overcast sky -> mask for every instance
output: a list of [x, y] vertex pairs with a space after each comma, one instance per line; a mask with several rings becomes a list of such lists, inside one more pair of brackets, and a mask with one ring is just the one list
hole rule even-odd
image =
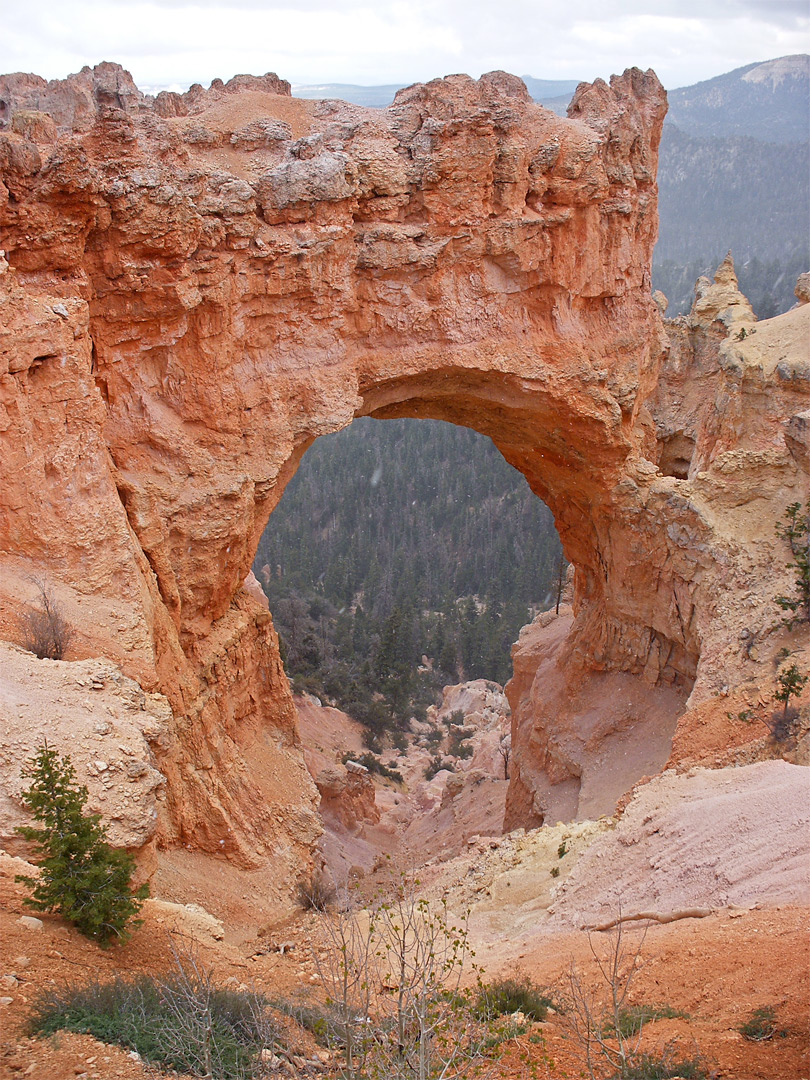
[[295, 83], [340, 82], [367, 84], [413, 82], [462, 71], [477, 77], [493, 68], [550, 79], [604, 78], [629, 66], [652, 67], [668, 89], [687, 85], [752, 62], [810, 50], [810, 0], [439, 0], [114, 0], [0, 0], [0, 72], [25, 71], [56, 79], [103, 60], [117, 61], [130, 70], [141, 89], [186, 88], [193, 82], [210, 83], [212, 78], [273, 71]]

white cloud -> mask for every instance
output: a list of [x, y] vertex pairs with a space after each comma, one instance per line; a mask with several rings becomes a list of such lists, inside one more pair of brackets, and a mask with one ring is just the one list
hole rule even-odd
[[141, 85], [188, 85], [238, 73], [274, 70], [291, 81], [381, 83], [424, 79], [461, 70], [476, 76], [495, 67], [545, 78], [602, 78], [629, 65], [654, 68], [668, 87], [687, 84], [745, 64], [807, 49], [810, 24], [804, 0], [658, 0], [654, 15], [645, 0], [579, 0], [573, 9], [560, 0], [393, 0], [192, 0], [71, 0], [41, 0], [35, 5], [7, 2], [0, 46], [0, 71], [28, 70], [52, 79], [103, 59], [120, 61]]

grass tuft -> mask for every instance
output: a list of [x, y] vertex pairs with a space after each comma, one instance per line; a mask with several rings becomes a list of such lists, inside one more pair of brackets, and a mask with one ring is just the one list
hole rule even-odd
[[[642, 1005], [627, 1006], [619, 1010], [618, 1019], [618, 1026], [620, 1034], [625, 1038], [632, 1038], [639, 1033], [646, 1024], [662, 1019], [689, 1019], [689, 1014], [666, 1005]], [[605, 1034], [609, 1034], [615, 1031], [615, 1025], [611, 1022], [605, 1027]]]
[[528, 1019], [534, 1021], [543, 1021], [553, 1001], [525, 975], [497, 980], [481, 987], [475, 1007], [475, 1011], [479, 1018], [486, 1019], [521, 1013]]
[[247, 1080], [258, 1075], [262, 1049], [277, 1046], [279, 1031], [269, 1012], [269, 1002], [260, 995], [246, 991], [233, 991], [214, 987], [207, 972], [200, 976], [183, 971], [160, 978], [149, 976], [52, 988], [37, 999], [30, 1025], [32, 1033], [46, 1036], [61, 1031], [89, 1034], [103, 1042], [134, 1050], [148, 1063], [191, 1075], [208, 1076], [212, 1080]]
[[287, 999], [274, 999], [272, 1005], [278, 1012], [290, 1017], [302, 1028], [311, 1033], [318, 1045], [324, 1047], [330, 1046], [330, 1015], [324, 1008], [316, 1003], [305, 1001], [291, 1001]]
[[775, 1009], [773, 1006], [765, 1006], [755, 1009], [747, 1021], [742, 1024], [738, 1029], [747, 1040], [755, 1042], [760, 1042], [772, 1039], [775, 1035], [784, 1036], [787, 1032], [777, 1029]]
[[634, 1057], [622, 1070], [617, 1080], [706, 1080], [708, 1074], [704, 1063], [699, 1056], [687, 1059], [678, 1059], [666, 1051], [663, 1055], [657, 1055], [642, 1053]]

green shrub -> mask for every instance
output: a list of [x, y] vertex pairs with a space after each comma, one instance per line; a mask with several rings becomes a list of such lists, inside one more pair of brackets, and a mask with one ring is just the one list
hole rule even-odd
[[379, 736], [372, 732], [368, 728], [364, 727], [361, 733], [361, 739], [363, 744], [367, 750], [373, 753], [378, 754], [382, 753], [384, 748]]
[[34, 1034], [49, 1035], [61, 1030], [90, 1034], [102, 1041], [135, 1050], [147, 1063], [215, 1080], [247, 1080], [257, 1075], [262, 1049], [274, 1047], [279, 1036], [266, 999], [252, 992], [227, 990], [213, 986], [211, 975], [189, 960], [178, 962], [178, 971], [161, 978], [146, 976], [46, 990], [35, 1004], [30, 1026]]
[[425, 735], [425, 741], [428, 748], [435, 751], [441, 743], [444, 736], [442, 732], [439, 728], [434, 727]]
[[726, 715], [729, 720], [738, 720], [746, 723], [750, 723], [754, 715], [754, 711], [751, 709], [745, 709], [736, 714], [727, 711]]
[[663, 1054], [641, 1053], [633, 1057], [617, 1075], [616, 1080], [706, 1080], [707, 1074], [705, 1065], [699, 1055], [689, 1059], [682, 1059], [666, 1049]]
[[39, 911], [57, 911], [73, 924], [81, 933], [105, 947], [113, 938], [124, 942], [131, 935], [126, 927], [138, 912], [149, 891], [147, 883], [134, 891], [130, 880], [136, 864], [129, 854], [109, 847], [100, 815], [84, 813], [89, 794], [86, 787], [77, 785], [75, 772], [68, 756], [61, 757], [45, 743], [22, 771], [22, 776], [33, 781], [22, 797], [25, 805], [42, 827], [19, 827], [17, 832], [40, 848], [37, 858], [40, 874], [38, 879], [19, 874], [15, 879], [32, 889], [33, 896], [25, 899], [27, 905]]
[[775, 1009], [772, 1005], [756, 1008], [747, 1021], [741, 1025], [738, 1029], [747, 1040], [757, 1042], [766, 1041], [771, 1039], [778, 1034], [782, 1036], [787, 1034], [783, 1031], [777, 1031]]
[[370, 773], [379, 775], [384, 778], [399, 783], [403, 783], [403, 777], [401, 773], [384, 765], [377, 755], [369, 751], [359, 755], [349, 752], [345, 752], [341, 760], [344, 765], [349, 761], [353, 761], [364, 766]]
[[480, 1018], [488, 1019], [520, 1012], [529, 1020], [540, 1021], [545, 1019], [552, 1000], [526, 976], [517, 976], [512, 978], [503, 978], [484, 985], [480, 988], [475, 1010]]
[[[624, 1038], [630, 1039], [637, 1035], [647, 1023], [661, 1019], [688, 1018], [688, 1014], [666, 1005], [635, 1005], [623, 1007], [618, 1010], [618, 1030]], [[605, 1028], [606, 1035], [616, 1031], [617, 1025], [610, 1023]]]
[[392, 733], [391, 741], [394, 748], [401, 754], [403, 754], [407, 752], [409, 745], [408, 733], [402, 730]]
[[810, 501], [803, 513], [801, 502], [796, 502], [787, 507], [785, 514], [786, 521], [776, 525], [777, 535], [787, 541], [794, 560], [787, 565], [795, 571], [795, 594], [791, 597], [780, 595], [775, 598], [775, 602], [782, 610], [792, 613], [784, 619], [785, 625], [790, 628], [800, 621], [810, 621]]
[[455, 771], [453, 763], [445, 760], [441, 754], [436, 754], [431, 759], [429, 763], [424, 769], [423, 774], [426, 780], [432, 780], [440, 770]]
[[510, 1015], [490, 1023], [489, 1032], [483, 1039], [481, 1043], [481, 1051], [486, 1052], [499, 1048], [503, 1043], [519, 1038], [527, 1033], [530, 1029], [530, 1023], [516, 1021]]
[[272, 1004], [276, 1011], [292, 1018], [298, 1025], [311, 1033], [317, 1043], [321, 1046], [328, 1046], [330, 1042], [330, 1017], [323, 1007], [308, 1001], [291, 1001], [287, 999], [273, 999]]
[[473, 734], [473, 728], [453, 723], [450, 729], [447, 754], [464, 759], [470, 757], [473, 752], [473, 747], [468, 741], [469, 737]]

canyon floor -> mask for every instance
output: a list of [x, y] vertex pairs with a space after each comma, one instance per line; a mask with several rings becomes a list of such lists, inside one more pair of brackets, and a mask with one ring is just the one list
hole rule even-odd
[[[418, 871], [421, 895], [444, 900], [453, 916], [468, 917], [470, 942], [487, 979], [522, 972], [554, 995], [563, 991], [573, 962], [585, 987], [597, 994], [600, 980], [593, 955], [605, 956], [611, 934], [587, 929], [622, 914], [652, 911], [663, 917], [697, 909], [697, 915], [664, 923], [625, 923], [625, 942], [639, 951], [631, 1002], [685, 1014], [646, 1025], [643, 1045], [654, 1052], [674, 1042], [687, 1059], [700, 1052], [710, 1076], [749, 1080], [797, 1080], [810, 1076], [808, 1041], [810, 970], [808, 835], [810, 827], [810, 771], [776, 757], [735, 768], [669, 771], [636, 789], [620, 816], [499, 835], [473, 832], [484, 810], [503, 802], [503, 783], [480, 768], [500, 729], [495, 686], [456, 689], [445, 700], [445, 714], [465, 700], [476, 730], [473, 754], [453, 772], [419, 783], [426, 751], [418, 746], [398, 762], [411, 776], [407, 786], [386, 780], [376, 791], [377, 814], [356, 799], [349, 825], [339, 819], [336, 801], [323, 846], [329, 866], [349, 865], [360, 897], [384, 890], [401, 871]], [[180, 852], [162, 863], [140, 925], [127, 945], [101, 951], [56, 917], [43, 915], [40, 928], [19, 922], [28, 910], [14, 875], [27, 870], [23, 860], [0, 854], [0, 1076], [63, 1080], [67, 1077], [136, 1078], [162, 1076], [123, 1050], [72, 1033], [32, 1040], [25, 1027], [30, 1003], [51, 985], [171, 969], [173, 941], [194, 941], [200, 957], [224, 986], [254, 988], [271, 998], [304, 1003], [324, 997], [317, 971], [326, 947], [328, 914], [303, 911], [282, 922], [267, 922], [258, 902], [262, 881], [221, 861]], [[490, 1075], [507, 1078], [583, 1076], [583, 1053], [559, 1012], [520, 1037], [504, 1041], [494, 1053]], [[297, 703], [312, 772], [361, 749], [358, 730], [347, 718], [304, 698]], [[296, 1030], [277, 1075], [329, 1075], [331, 1060], [306, 1032]], [[737, 1030], [756, 1008], [774, 1007], [779, 1034], [763, 1042], [750, 1042]], [[406, 786], [418, 810], [408, 819]]]

